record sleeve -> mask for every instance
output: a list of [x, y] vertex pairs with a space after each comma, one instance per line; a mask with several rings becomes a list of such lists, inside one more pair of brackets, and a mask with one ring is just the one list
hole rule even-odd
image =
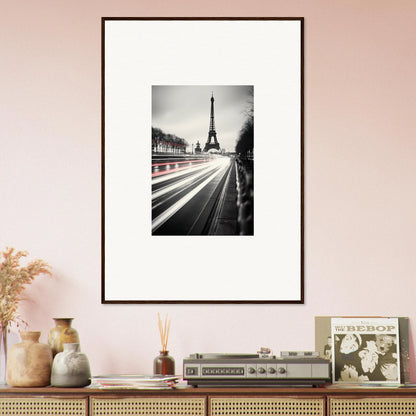
[[[331, 325], [331, 319], [342, 316], [315, 316], [315, 351], [318, 351], [321, 358], [325, 358], [332, 361], [332, 348]], [[401, 384], [410, 384], [410, 372], [409, 368], [410, 364], [409, 355], [409, 317], [398, 317], [399, 325], [399, 334], [400, 342], [399, 340], [400, 358], [400, 376]], [[372, 319], [376, 317], [360, 316], [350, 316], [350, 318]], [[379, 316], [375, 318], [387, 318], [385, 317]]]
[[332, 355], [332, 371], [334, 383], [350, 383], [400, 384], [401, 380], [400, 373], [400, 352], [399, 323], [398, 318], [331, 318]]

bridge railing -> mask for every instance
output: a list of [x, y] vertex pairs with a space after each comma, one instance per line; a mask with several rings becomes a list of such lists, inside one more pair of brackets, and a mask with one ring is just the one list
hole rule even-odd
[[254, 185], [253, 176], [253, 160], [248, 158], [236, 157], [237, 175], [237, 202], [239, 234], [242, 235], [254, 235], [254, 192], [253, 183]]

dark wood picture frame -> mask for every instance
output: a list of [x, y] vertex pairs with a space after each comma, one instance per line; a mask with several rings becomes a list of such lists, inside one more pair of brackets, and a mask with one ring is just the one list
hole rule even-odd
[[[102, 17], [102, 160], [102, 239], [101, 243], [102, 257], [101, 300], [103, 304], [159, 303], [208, 304], [304, 304], [304, 17], [205, 17], [201, 18], [169, 17]], [[255, 190], [254, 235], [218, 236], [152, 236], [150, 228], [150, 178], [148, 166], [151, 132], [151, 90], [153, 85], [254, 85], [254, 96]], [[248, 59], [248, 65], [254, 65], [251, 71], [245, 70], [246, 78], [236, 70], [236, 80], [221, 74], [233, 71], [233, 49], [241, 49], [245, 42], [258, 59]], [[183, 75], [192, 64], [186, 61], [191, 54], [197, 62], [200, 48], [210, 52], [209, 61], [212, 65], [221, 58], [227, 60], [221, 63], [221, 72], [216, 68], [212, 74], [201, 66], [201, 75], [194, 72]], [[152, 68], [154, 56], [168, 55], [165, 69]], [[218, 253], [209, 258], [202, 254], [213, 248], [213, 238], [218, 244]], [[173, 43], [179, 61], [172, 64], [171, 49], [164, 45]], [[174, 251], [183, 245], [183, 250], [163, 258], [163, 250]], [[243, 260], [237, 261], [235, 243]], [[275, 152], [277, 157], [269, 163], [266, 159]], [[197, 242], [201, 247], [196, 253], [194, 247]], [[226, 259], [223, 255], [225, 250], [231, 250]], [[263, 71], [268, 71], [264, 82]], [[270, 129], [276, 123], [276, 132]]]

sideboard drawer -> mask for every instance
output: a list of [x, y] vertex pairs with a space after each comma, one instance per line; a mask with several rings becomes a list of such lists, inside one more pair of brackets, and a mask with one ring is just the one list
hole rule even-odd
[[186, 397], [182, 398], [174, 397], [143, 397], [109, 398], [91, 397], [91, 407], [90, 412], [91, 416], [157, 416], [164, 415], [169, 416], [173, 415], [178, 416], [205, 416], [206, 401], [205, 397]]
[[209, 416], [241, 416], [245, 415], [268, 416], [325, 416], [325, 398], [277, 397], [224, 397], [220, 398], [212, 397], [209, 402]]
[[30, 416], [34, 415], [51, 416], [87, 416], [88, 402], [88, 398], [70, 398], [48, 397], [6, 397], [2, 396], [0, 399], [0, 416]]
[[332, 416], [394, 416], [408, 416], [412, 415], [416, 416], [416, 398], [389, 397], [391, 398], [366, 397], [368, 398], [329, 398], [329, 415]]

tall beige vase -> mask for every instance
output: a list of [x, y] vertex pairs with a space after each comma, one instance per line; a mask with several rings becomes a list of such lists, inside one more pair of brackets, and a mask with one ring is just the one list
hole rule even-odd
[[55, 327], [50, 330], [48, 338], [48, 343], [52, 350], [53, 356], [64, 351], [63, 344], [66, 343], [80, 343], [78, 331], [72, 327], [73, 318], [53, 318], [55, 322]]
[[53, 359], [51, 349], [47, 344], [39, 343], [41, 333], [37, 331], [26, 331], [20, 333], [22, 342], [11, 346], [8, 352], [7, 360], [6, 381], [8, 385], [16, 387], [42, 387], [50, 385], [51, 368]]

